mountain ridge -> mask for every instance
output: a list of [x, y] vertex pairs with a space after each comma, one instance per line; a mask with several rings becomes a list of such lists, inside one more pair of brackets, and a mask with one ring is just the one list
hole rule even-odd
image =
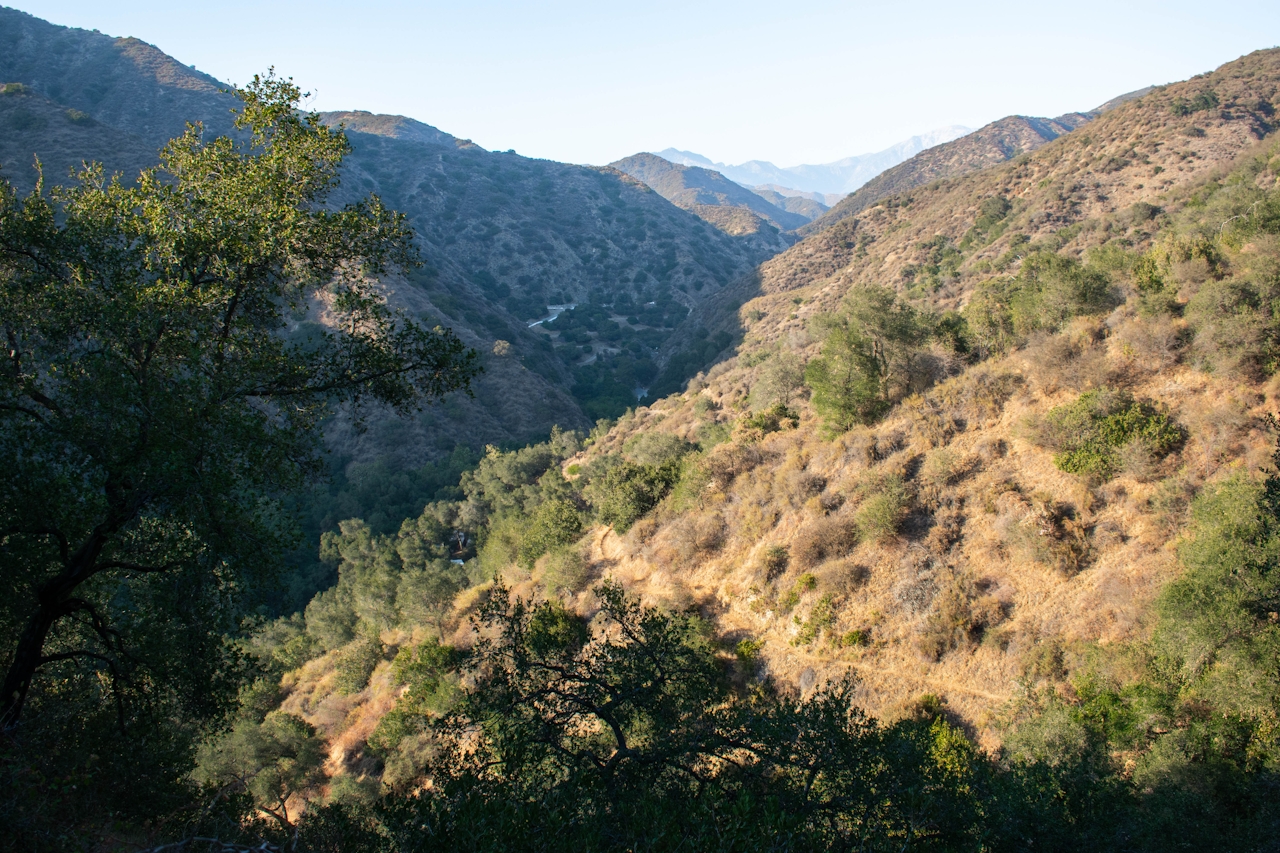
[[730, 234], [759, 231], [759, 226], [749, 221], [726, 220], [725, 214], [733, 215], [730, 211], [749, 211], [761, 220], [783, 231], [793, 231], [811, 219], [773, 204], [761, 195], [730, 180], [714, 170], [673, 163], [657, 155], [640, 153], [614, 162], [610, 166], [639, 180], [673, 203], [696, 214]]
[[660, 157], [682, 165], [696, 166], [716, 171], [745, 186], [773, 184], [804, 192], [818, 192], [827, 197], [823, 201], [830, 205], [886, 169], [930, 147], [950, 141], [971, 132], [967, 127], [953, 125], [911, 137], [880, 151], [851, 156], [823, 164], [805, 164], [789, 167], [779, 167], [767, 161], [755, 160], [736, 165], [713, 162], [708, 158], [692, 152], [669, 148], [657, 153]]

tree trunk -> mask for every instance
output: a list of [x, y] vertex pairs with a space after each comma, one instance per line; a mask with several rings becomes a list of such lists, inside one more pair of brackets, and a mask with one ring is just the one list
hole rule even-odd
[[44, 645], [53, 626], [58, 620], [85, 604], [71, 597], [78, 587], [97, 572], [97, 563], [107, 540], [105, 525], [95, 530], [86, 542], [78, 548], [64, 564], [65, 571], [39, 585], [36, 590], [37, 606], [15, 648], [12, 660], [0, 689], [0, 731], [12, 730], [18, 724], [27, 695], [36, 672], [44, 660]]
[[64, 614], [55, 602], [52, 608], [41, 600], [36, 612], [29, 621], [18, 642], [13, 658], [0, 689], [0, 730], [6, 731], [15, 727], [19, 721], [25, 700], [36, 671], [40, 667], [45, 642], [54, 623]]

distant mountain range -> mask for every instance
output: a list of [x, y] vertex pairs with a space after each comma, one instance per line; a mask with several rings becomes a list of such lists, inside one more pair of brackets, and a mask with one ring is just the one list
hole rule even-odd
[[755, 160], [737, 165], [716, 163], [698, 153], [671, 148], [658, 152], [658, 156], [677, 164], [715, 170], [731, 180], [748, 187], [768, 186], [775, 191], [779, 188], [823, 194], [822, 202], [830, 207], [877, 175], [926, 149], [961, 137], [971, 132], [971, 128], [955, 125], [934, 130], [898, 143], [882, 151], [848, 157], [831, 163], [788, 167], [779, 167], [767, 161]]
[[[641, 153], [609, 164], [614, 168], [642, 182], [676, 205], [693, 213], [723, 231], [735, 236], [758, 232], [770, 225], [785, 231], [794, 230], [814, 218], [790, 211], [753, 191], [728, 179], [718, 172], [700, 167], [677, 164], [653, 154]], [[776, 197], [786, 203], [786, 199], [774, 192]], [[817, 204], [807, 199], [799, 199], [809, 204]]]

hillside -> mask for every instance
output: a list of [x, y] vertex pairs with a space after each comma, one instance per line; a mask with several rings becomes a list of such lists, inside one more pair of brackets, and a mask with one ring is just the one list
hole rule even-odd
[[[266, 126], [291, 128], [246, 156], [205, 148], [177, 184], [122, 190], [56, 216], [4, 197], [2, 286], [11, 351], [4, 376], [3, 621], [11, 662], [39, 675], [9, 691], [0, 756], [0, 821], [14, 845], [33, 850], [626, 851], [1272, 851], [1280, 823], [1280, 146], [1280, 48], [1054, 120], [1011, 116], [894, 167], [798, 231], [783, 229], [822, 203], [783, 184], [741, 188], [719, 173], [642, 154], [599, 169], [496, 153], [409, 117], [346, 110], [319, 116], [351, 143], [334, 195], [290, 196], [325, 145], [324, 190], [346, 148], [281, 102]], [[58, 28], [0, 9], [0, 159], [28, 187], [33, 156], [58, 180], [83, 157], [99, 156], [128, 180], [182, 113], [217, 124], [227, 101], [212, 82], [140, 42]], [[389, 303], [479, 349], [484, 376], [408, 418], [324, 413], [323, 401], [369, 358], [367, 387], [400, 367], [354, 336], [382, 318], [352, 319], [347, 342], [334, 335], [342, 288], [313, 274], [309, 300], [286, 301], [293, 241], [318, 255], [362, 238], [327, 209], [373, 194], [407, 215], [423, 263], [377, 283]], [[310, 432], [322, 428], [331, 451], [329, 479], [298, 491]], [[237, 269], [212, 301], [202, 276], [234, 254]], [[240, 337], [227, 331], [241, 305], [261, 306]], [[205, 426], [200, 413], [231, 398], [236, 411]], [[292, 521], [306, 541], [280, 565]], [[310, 399], [297, 433], [273, 432]], [[122, 210], [143, 226], [100, 227]], [[361, 287], [368, 262], [344, 266]]]
[[[856, 702], [886, 720], [909, 718], [923, 706], [943, 708], [989, 750], [1010, 742], [1035, 695], [1083, 704], [1089, 678], [1138, 679], [1130, 658], [1162, 624], [1156, 603], [1189, 560], [1180, 533], [1215, 517], [1203, 507], [1258, 482], [1275, 442], [1264, 419], [1280, 405], [1274, 370], [1280, 329], [1269, 303], [1276, 284], [1280, 157], [1273, 118], [1280, 105], [1280, 51], [1262, 51], [1187, 82], [1161, 87], [1009, 162], [931, 184], [854, 214], [762, 265], [757, 279], [719, 294], [703, 317], [746, 330], [737, 353], [674, 394], [587, 436], [561, 436], [514, 454], [491, 453], [468, 480], [460, 509], [434, 503], [421, 518], [488, 518], [472, 530], [479, 552], [465, 552], [468, 585], [441, 623], [439, 641], [465, 648], [475, 640], [465, 619], [497, 576], [517, 595], [549, 595], [588, 617], [600, 606], [590, 584], [609, 577], [646, 603], [699, 612], [750, 678], [767, 676], [801, 696], [856, 674]], [[314, 722], [333, 743], [344, 773], [412, 774], [417, 747], [408, 740], [376, 761], [362, 746], [400, 694], [390, 666], [376, 662], [366, 688], [338, 699], [328, 686], [345, 665], [334, 651], [289, 674], [285, 708]], [[896, 318], [924, 332], [907, 350], [889, 339], [885, 382], [902, 382], [862, 424], [835, 426], [810, 366], [836, 356], [821, 320], [837, 312], [874, 330]], [[1129, 443], [1074, 458], [1076, 433], [1111, 411], [1119, 406], [1165, 436], [1155, 444]], [[393, 649], [435, 633], [407, 623], [382, 635]], [[552, 505], [581, 513], [568, 528], [549, 528]], [[342, 533], [353, 549], [363, 535], [355, 525]], [[358, 578], [356, 556], [341, 576]]]
[[[812, 320], [864, 286], [887, 286], [932, 312], [964, 309], [985, 280], [1018, 275], [1020, 260], [1037, 251], [1093, 260], [1129, 299], [1111, 313], [1067, 326], [1056, 336], [1035, 335], [1021, 348], [971, 367], [953, 352], [934, 351], [935, 390], [906, 399], [875, 426], [846, 433], [834, 442], [822, 438], [814, 409], [801, 402], [799, 428], [768, 435], [743, 462], [750, 474], [703, 506], [723, 529], [719, 545], [690, 572], [671, 548], [700, 523], [686, 514], [624, 540], [605, 533], [595, 546], [597, 558], [657, 596], [688, 595], [717, 609], [719, 623], [764, 639], [771, 671], [800, 683], [829, 676], [851, 664], [846, 652], [798, 652], [790, 645], [797, 627], [768, 603], [756, 607], [751, 596], [768, 593], [759, 578], [761, 555], [774, 541], [794, 555], [812, 531], [879, 477], [899, 477], [919, 494], [897, 537], [858, 546], [829, 567], [832, 594], [848, 603], [834, 617], [851, 630], [883, 619], [883, 642], [855, 654], [869, 704], [884, 711], [921, 690], [938, 691], [980, 727], [992, 722], [1029, 650], [1014, 637], [1115, 642], [1144, 630], [1153, 594], [1176, 572], [1168, 538], [1181, 522], [1160, 501], [1180, 488], [1190, 495], [1232, 470], [1255, 471], [1268, 460], [1270, 443], [1261, 418], [1279, 405], [1272, 374], [1229, 352], [1238, 346], [1268, 349], [1270, 332], [1219, 331], [1206, 299], [1223, 299], [1222, 308], [1254, 297], [1224, 295], [1202, 259], [1175, 260], [1170, 276], [1180, 307], [1164, 316], [1141, 307], [1132, 260], [1154, 246], [1211, 234], [1278, 185], [1274, 114], [1280, 99], [1280, 51], [1261, 51], [1190, 81], [1161, 88], [1110, 110], [1082, 129], [1004, 164], [890, 198], [810, 237], [762, 266], [755, 293], [732, 317], [747, 330], [737, 356], [716, 367], [681, 397], [663, 401], [616, 430], [615, 447], [648, 428], [685, 438], [761, 403], [753, 393], [780, 352], [811, 360], [820, 351]], [[1188, 429], [1191, 438], [1177, 461], [1096, 488], [1056, 469], [1027, 426], [1089, 389], [1111, 384], [1168, 408]], [[1006, 626], [1010, 640], [922, 664], [912, 644], [928, 624], [930, 607], [905, 598], [913, 582], [934, 589], [957, 573], [998, 598], [1016, 618]], [[1008, 545], [1010, 527], [1045, 511], [1065, 514], [1088, 533], [1089, 570], [1063, 577], [1038, 573], [1043, 558]], [[1245, 277], [1272, 264], [1273, 242], [1237, 245], [1229, 265]], [[841, 575], [865, 567], [871, 585]], [[989, 210], [988, 199], [1009, 199], [1003, 214]], [[771, 588], [784, 593], [790, 574]]]
[[1074, 113], [1051, 119], [1017, 116], [1006, 117], [956, 140], [922, 151], [906, 161], [880, 172], [806, 228], [806, 233], [814, 233], [866, 208], [883, 198], [902, 193], [939, 179], [957, 176], [1005, 162], [1020, 154], [1034, 150], [1090, 120], [1090, 114]]
[[[676, 205], [693, 213], [731, 235], [758, 234], [769, 226], [782, 231], [792, 231], [810, 219], [788, 211], [712, 170], [676, 164], [652, 154], [641, 153], [609, 164], [614, 168], [642, 182]], [[786, 240], [779, 236], [780, 244]]]
[[[474, 397], [453, 401], [409, 423], [375, 418], [369, 431], [354, 431], [341, 417], [328, 427], [333, 448], [344, 456], [369, 462], [388, 454], [400, 465], [417, 466], [446, 457], [459, 442], [477, 450], [489, 443], [527, 441], [554, 426], [585, 427], [600, 417], [619, 414], [649, 387], [675, 387], [727, 343], [689, 334], [687, 348], [670, 346], [672, 331], [700, 302], [789, 244], [772, 226], [745, 228], [739, 237], [725, 234], [617, 171], [549, 162], [489, 151], [409, 118], [353, 111], [328, 113], [324, 120], [349, 127], [354, 153], [348, 158], [338, 199], [350, 202], [372, 191], [406, 214], [419, 239], [424, 267], [386, 285], [394, 304], [439, 319], [487, 356], [487, 366]], [[0, 167], [22, 192], [34, 186], [36, 156], [44, 163], [47, 182], [62, 181], [85, 160], [99, 160], [127, 181], [142, 167], [154, 164], [158, 148], [192, 121], [203, 123], [208, 134], [229, 131], [234, 99], [221, 84], [137, 40], [51, 25], [16, 10], [0, 9], [0, 84], [7, 84], [0, 98]], [[551, 305], [571, 307], [557, 322], [531, 325], [552, 315]]]

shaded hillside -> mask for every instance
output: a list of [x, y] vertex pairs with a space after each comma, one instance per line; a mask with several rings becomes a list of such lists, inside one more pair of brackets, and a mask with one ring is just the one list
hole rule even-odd
[[[409, 118], [357, 112], [328, 113], [324, 120], [347, 125], [354, 151], [345, 166], [338, 200], [353, 201], [372, 191], [407, 214], [419, 238], [424, 267], [386, 285], [395, 305], [441, 320], [491, 361], [474, 398], [457, 400], [425, 413], [415, 424], [375, 419], [367, 432], [352, 431], [340, 419], [329, 428], [334, 448], [365, 460], [387, 452], [414, 466], [449, 453], [459, 440], [475, 448], [543, 435], [554, 425], [585, 427], [598, 417], [620, 413], [668, 370], [667, 385], [684, 380], [681, 371], [701, 363], [726, 343], [694, 340], [679, 359], [670, 362], [670, 332], [700, 302], [788, 244], [771, 225], [732, 238], [615, 170], [576, 166], [494, 153]], [[204, 122], [208, 133], [228, 131], [235, 99], [214, 81], [139, 41], [51, 25], [20, 12], [0, 9], [0, 80], [9, 84], [0, 95], [0, 167], [22, 191], [34, 186], [34, 158], [44, 161], [46, 180], [58, 182], [83, 160], [100, 160], [129, 179], [155, 161], [157, 148], [192, 122]], [[579, 306], [552, 324], [530, 325], [550, 315], [549, 306]]]
[[712, 170], [673, 163], [653, 154], [641, 153], [609, 164], [614, 168], [646, 184], [672, 203], [695, 214], [731, 235], [757, 234], [761, 237], [772, 236], [781, 244], [790, 244], [782, 236], [773, 234], [767, 226], [784, 231], [791, 231], [804, 224], [809, 218], [788, 211]]
[[905, 162], [883, 171], [804, 229], [804, 234], [813, 233], [863, 209], [888, 196], [904, 192], [942, 178], [952, 177], [979, 170], [1007, 161], [1020, 154], [1031, 151], [1089, 121], [1090, 114], [1072, 113], [1053, 119], [1018, 116], [1012, 116], [999, 120], [956, 140], [923, 151]]
[[62, 106], [83, 112], [102, 124], [141, 138], [153, 151], [183, 132], [188, 121], [203, 121], [210, 132], [225, 133], [230, 130], [235, 99], [221, 91], [226, 85], [177, 61], [151, 45], [134, 38], [114, 38], [101, 33], [58, 26], [13, 9], [0, 7], [0, 80], [23, 83]]
[[[46, 181], [53, 183], [65, 181], [72, 170], [79, 170], [86, 161], [103, 163], [108, 172], [120, 172], [128, 179], [155, 162], [155, 153], [152, 146], [139, 137], [101, 123], [85, 112], [52, 101], [22, 83], [0, 83], [0, 175], [24, 194], [34, 187], [38, 174], [35, 161], [38, 156]], [[37, 135], [41, 139], [37, 151], [29, 142]]]

